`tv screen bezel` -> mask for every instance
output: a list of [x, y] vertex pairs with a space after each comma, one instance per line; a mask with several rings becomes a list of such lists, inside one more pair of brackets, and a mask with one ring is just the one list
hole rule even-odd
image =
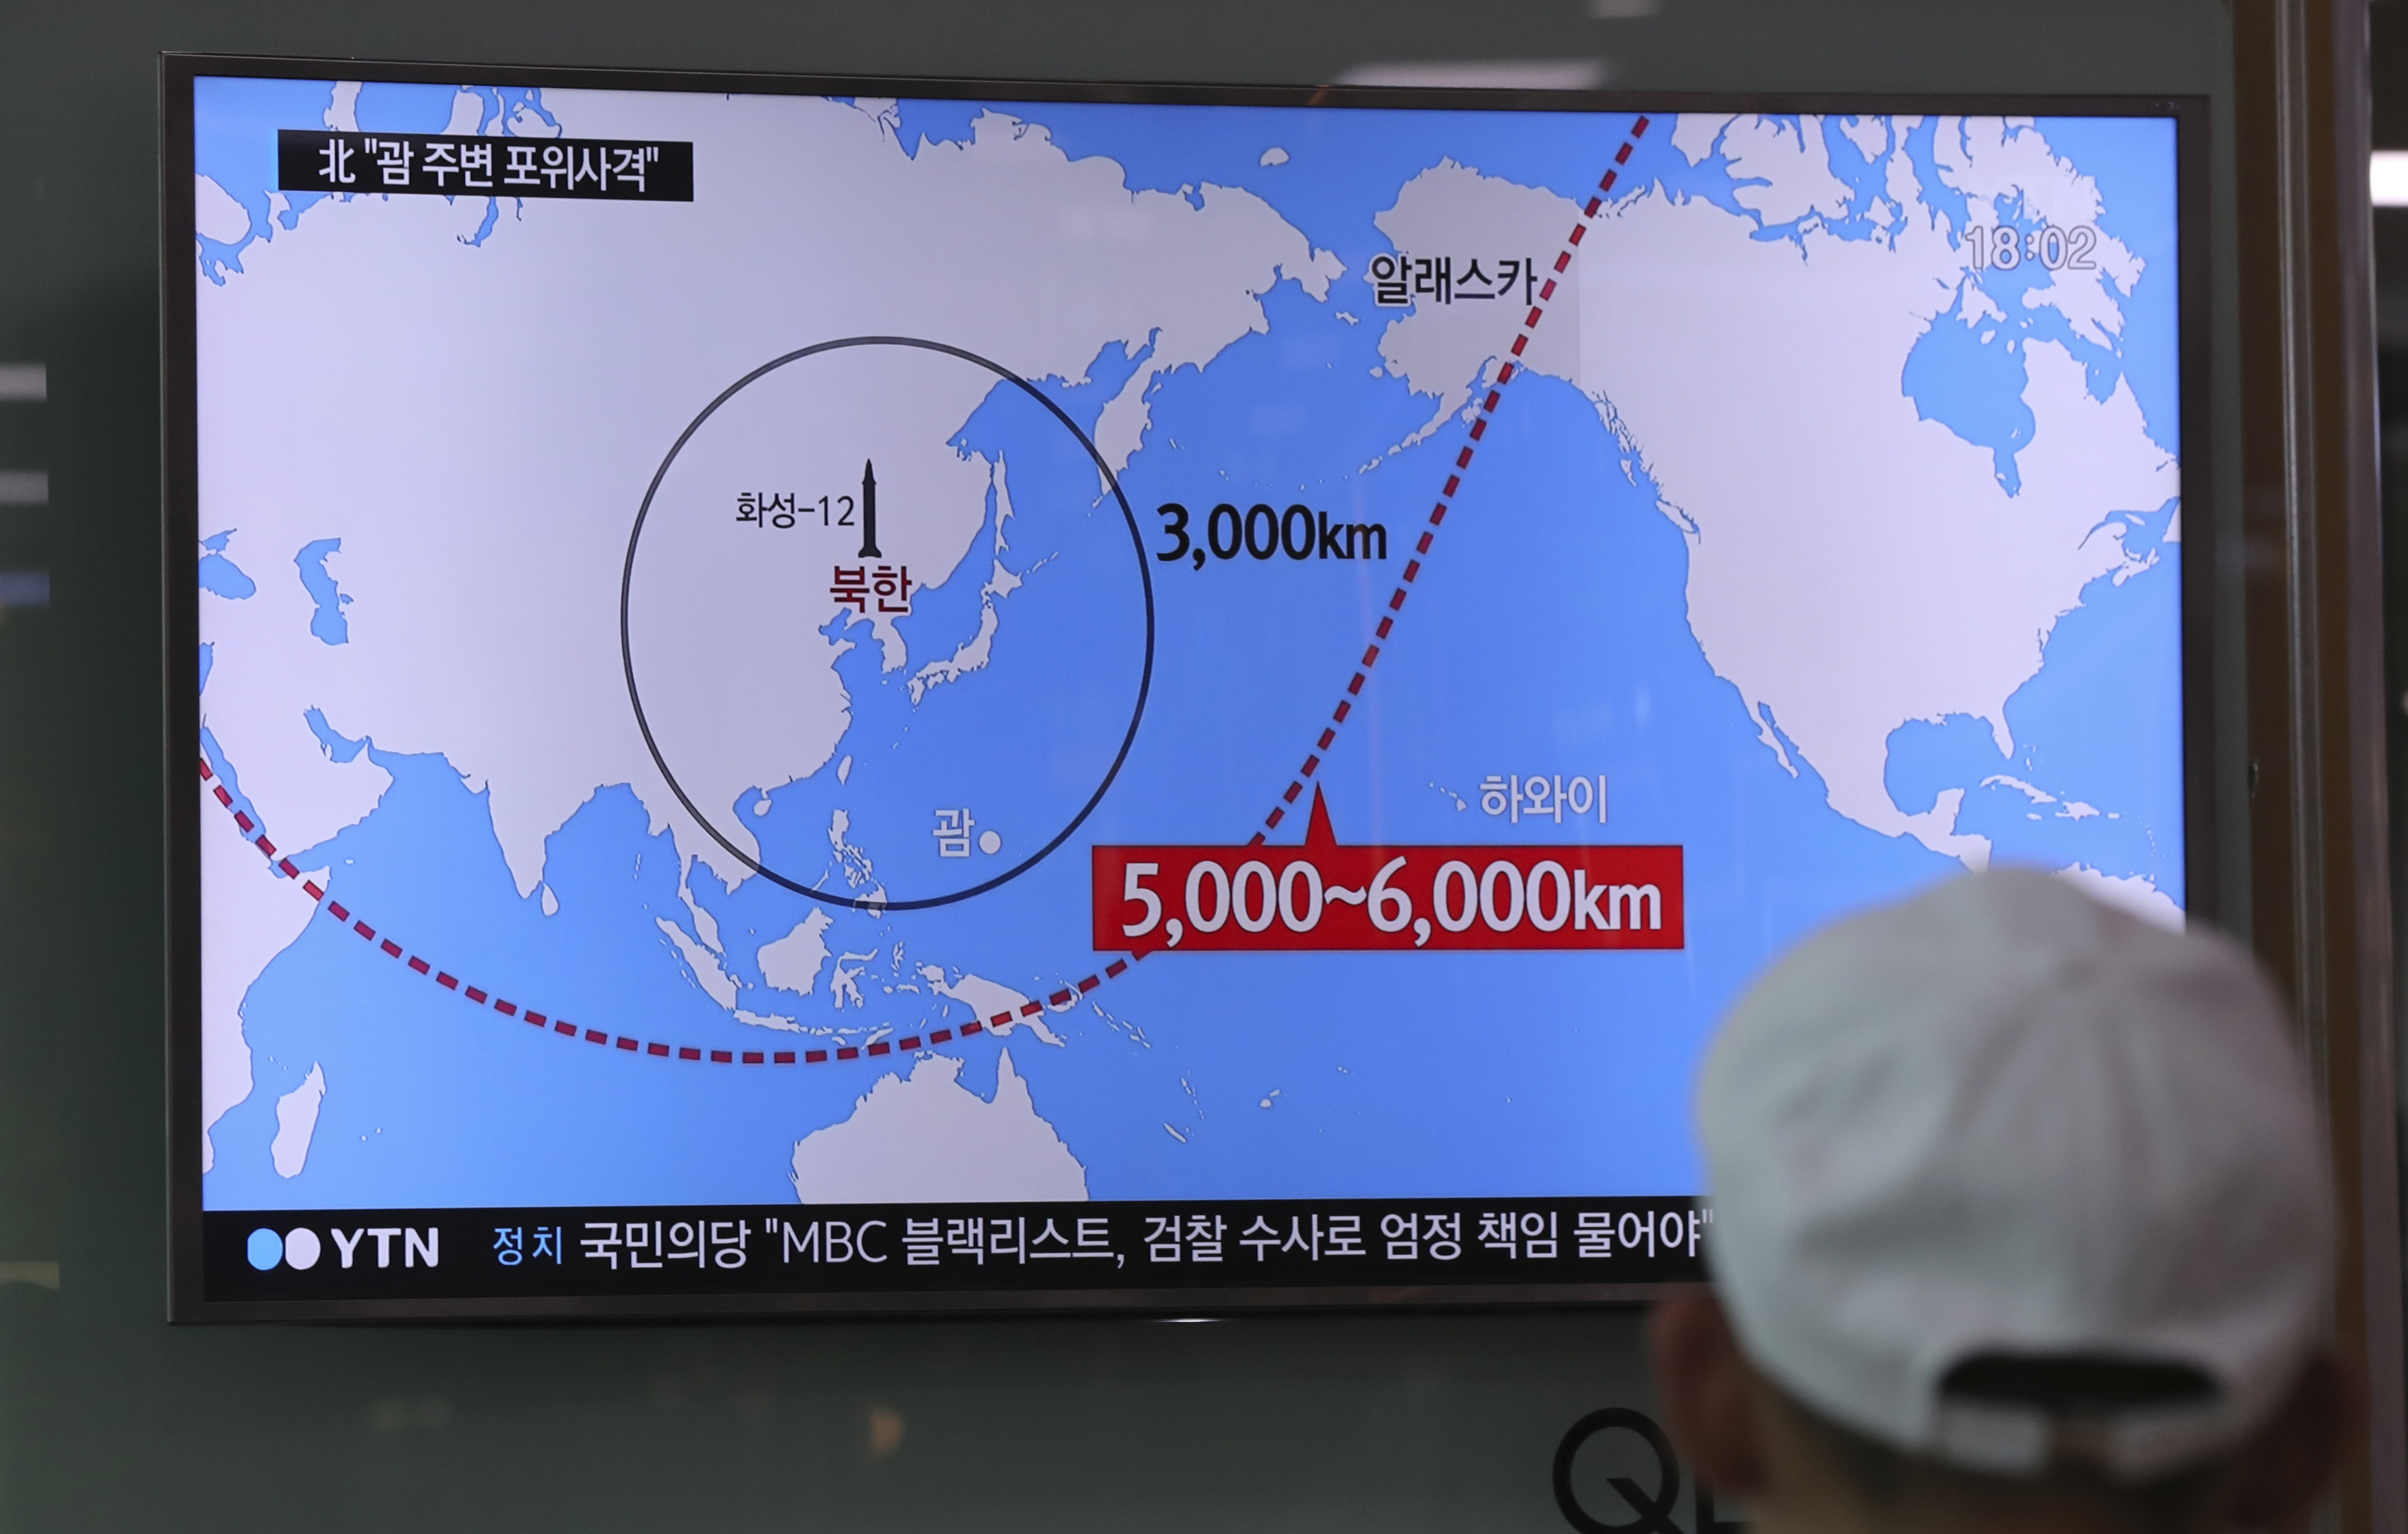
[[197, 583], [173, 572], [198, 538], [194, 81], [205, 76], [570, 89], [1022, 102], [1606, 113], [1930, 114], [1999, 117], [2162, 117], [2175, 122], [2180, 433], [2186, 465], [2181, 555], [2186, 907], [2191, 920], [2217, 923], [2216, 776], [2213, 708], [2214, 481], [2206, 458], [2211, 396], [2209, 100], [2202, 95], [1569, 91], [1061, 81], [561, 67], [173, 52], [160, 56], [160, 221], [165, 861], [169, 1315], [175, 1322], [501, 1321], [1107, 1312], [1186, 1315], [1272, 1311], [1482, 1310], [1641, 1304], [1667, 1286], [1658, 1283], [1301, 1288], [1235, 1285], [1178, 1289], [1049, 1290], [328, 1300], [211, 1300], [202, 1291], [200, 808], [189, 780], [202, 710], [189, 676], [200, 626]]

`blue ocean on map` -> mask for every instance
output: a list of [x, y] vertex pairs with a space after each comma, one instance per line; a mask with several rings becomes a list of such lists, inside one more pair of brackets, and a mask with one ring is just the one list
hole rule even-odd
[[[278, 191], [277, 130], [324, 128], [337, 101], [337, 82], [201, 77], [194, 82], [195, 170], [231, 196], [250, 217], [244, 237], [229, 242], [196, 234], [202, 276], [222, 285], [228, 273], [242, 273], [242, 251], [253, 241], [274, 239], [279, 230], [293, 230], [308, 208], [324, 199], [325, 194]], [[558, 130], [537, 89], [375, 82], [354, 83], [351, 119], [361, 131], [438, 135], [449, 130], [457, 98], [465, 89], [481, 97], [478, 125], [469, 131], [481, 133], [521, 117], [546, 130]], [[490, 235], [499, 210], [494, 199], [476, 240]]]
[[251, 577], [223, 552], [234, 535], [230, 530], [204, 538], [198, 563], [198, 581], [202, 590], [231, 600], [246, 599], [256, 592], [256, 585]]
[[309, 631], [322, 642], [333, 646], [349, 642], [348, 622], [342, 610], [351, 601], [326, 568], [326, 558], [341, 550], [341, 538], [329, 538], [311, 541], [294, 557], [300, 581], [315, 605]]
[[[1283, 281], [1262, 298], [1268, 328], [1154, 384], [1149, 435], [1119, 476], [1145, 552], [1082, 448], [1027, 395], [1001, 386], [959, 425], [960, 450], [1009, 466], [1011, 501], [909, 620], [914, 656], [945, 653], [980, 627], [986, 547], [1024, 582], [1001, 599], [989, 664], [916, 697], [864, 641], [837, 664], [854, 710], [835, 768], [773, 791], [752, 824], [768, 865], [859, 897], [827, 827], [847, 808], [852, 843], [912, 882], [947, 879], [926, 807], [952, 802], [1014, 837], [970, 867], [1000, 874], [1032, 850], [1017, 826], [1083, 822], [1051, 853], [990, 891], [921, 910], [832, 906], [758, 876], [729, 884], [681, 859], [628, 784], [602, 784], [547, 841], [541, 885], [520, 895], [481, 792], [443, 754], [387, 749], [368, 723], [313, 708], [307, 722], [333, 761], [368, 760], [392, 780], [372, 813], [294, 859], [397, 942], [548, 1024], [468, 1004], [323, 913], [259, 976], [242, 1009], [254, 1086], [214, 1127], [211, 1209], [793, 1202], [796, 1142], [844, 1120], [908, 1055], [777, 1068], [684, 1062], [585, 1042], [582, 1029], [726, 1052], [857, 1047], [976, 1021], [974, 981], [1047, 1002], [1035, 1021], [948, 1042], [968, 1091], [994, 1096], [1004, 1054], [1101, 1200], [1684, 1194], [1702, 1187], [1688, 1093], [1717, 1016], [1775, 953], [1821, 922], [1960, 872], [1960, 863], [1836, 814], [1813, 765], [1706, 662], [1687, 618], [1689, 542], [1638, 456], [1573, 385], [1536, 374], [1513, 381], [1441, 526], [1429, 510], [1469, 437], [1457, 419], [1405, 448], [1435, 406], [1380, 367], [1381, 323], [1360, 280], [1398, 186], [1445, 159], [1584, 199], [1630, 117], [1314, 111], [1160, 118], [1116, 106], [904, 102], [903, 142], [961, 140], [986, 109], [1039, 121], [1073, 157], [1109, 156], [1135, 188], [1247, 187], [1349, 267], [1326, 303]], [[1309, 757], [1340, 842], [1453, 845], [1676, 844], [1685, 868], [1687, 946], [1669, 953], [1155, 954], [1082, 993], [1118, 955], [1092, 939], [1090, 845], [1246, 843]], [[2047, 634], [2042, 666], [1996, 723], [1956, 716], [1904, 724], [1889, 739], [1888, 792], [1910, 813], [1961, 790], [1956, 830], [1991, 839], [1999, 855], [2183, 889], [2179, 504], [2119, 511], [2132, 568], [2095, 581]], [[1944, 315], [1901, 366], [1899, 392], [2016, 479], [2024, 345], [2051, 338], [2074, 348], [2097, 391], [2128, 380], [2161, 446], [2176, 452], [2172, 222], [2164, 123], [2044, 120], [2038, 130], [2101, 185], [2106, 228], [2145, 260], [2118, 349], [2070, 335], [2057, 310], [2025, 308], [2014, 272], [1985, 280], [2006, 321], [1983, 333]], [[1218, 501], [1308, 506], [1383, 531], [1387, 558], [1159, 561], [1168, 502], [1204, 517]], [[287, 237], [298, 207], [270, 234], [258, 129], [320, 121], [329, 89], [216, 82], [203, 110], [202, 165], [254, 213], [254, 237]], [[1659, 130], [1643, 139], [1617, 194], [1698, 196], [1742, 220], [1727, 160], [1687, 161]], [[1492, 813], [1484, 782], [1602, 777], [1601, 813]], [[1084, 380], [1032, 380], [1084, 432], [1139, 354], [1108, 346]], [[279, 1103], [317, 1068], [326, 1084], [299, 1176], [278, 1173]], [[826, 954], [807, 993], [770, 984], [759, 951], [817, 919]], [[1856, 194], [1842, 238], [1880, 237], [1871, 161], [1827, 133], [1835, 171]], [[322, 641], [342, 643], [348, 598], [324, 570], [332, 540], [298, 551]], [[707, 995], [662, 925], [723, 953], [750, 1025]], [[356, 106], [423, 123], [452, 103], [449, 89]], [[232, 598], [250, 583], [219, 545], [202, 554], [203, 588]], [[247, 812], [277, 830], [213, 736], [202, 747]], [[1942, 207], [1928, 120], [1900, 140]], [[1383, 615], [1396, 621], [1359, 695], [1344, 692]], [[240, 281], [239, 249], [202, 245], [204, 275]], [[1121, 724], [1142, 681], [1143, 715], [1123, 758]], [[1402, 609], [1390, 606], [1407, 559], [1425, 564]], [[1959, 222], [2021, 218], [1954, 199]], [[1301, 801], [1268, 835], [1301, 841]]]

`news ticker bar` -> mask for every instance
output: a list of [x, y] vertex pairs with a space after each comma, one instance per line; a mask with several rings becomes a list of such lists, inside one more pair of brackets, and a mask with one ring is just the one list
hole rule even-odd
[[1040, 1290], [1133, 1290], [1641, 1283], [1701, 1280], [1709, 1211], [1693, 1197], [615, 1207], [206, 1212], [203, 1216], [204, 1297], [212, 1301], [465, 1299], [529, 1297], [962, 1293]]

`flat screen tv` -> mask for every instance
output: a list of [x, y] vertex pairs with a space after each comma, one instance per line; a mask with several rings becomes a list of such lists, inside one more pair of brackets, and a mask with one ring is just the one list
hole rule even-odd
[[175, 1315], [193, 1320], [1612, 1302], [1698, 1275], [1708, 1230], [1690, 1090], [1718, 1015], [1767, 959], [1819, 923], [1989, 862], [2030, 862], [2171, 924], [2205, 912], [2200, 559], [2186, 556], [2183, 455], [2203, 398], [2200, 106], [2167, 99], [1801, 99], [704, 76], [171, 55], [162, 79]]

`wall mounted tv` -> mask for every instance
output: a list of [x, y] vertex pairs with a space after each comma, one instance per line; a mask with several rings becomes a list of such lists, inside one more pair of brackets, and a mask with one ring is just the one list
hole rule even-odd
[[1523, 1303], [1631, 1298], [1702, 1271], [1691, 1080], [1719, 1012], [1768, 957], [1820, 922], [1993, 860], [2031, 861], [2170, 923], [2202, 910], [2197, 630], [2181, 466], [2202, 388], [2199, 105], [2160, 99], [1763, 99], [725, 77], [173, 56], [163, 66], [167, 547], [197, 561], [168, 584], [175, 1315], [235, 1319]]

